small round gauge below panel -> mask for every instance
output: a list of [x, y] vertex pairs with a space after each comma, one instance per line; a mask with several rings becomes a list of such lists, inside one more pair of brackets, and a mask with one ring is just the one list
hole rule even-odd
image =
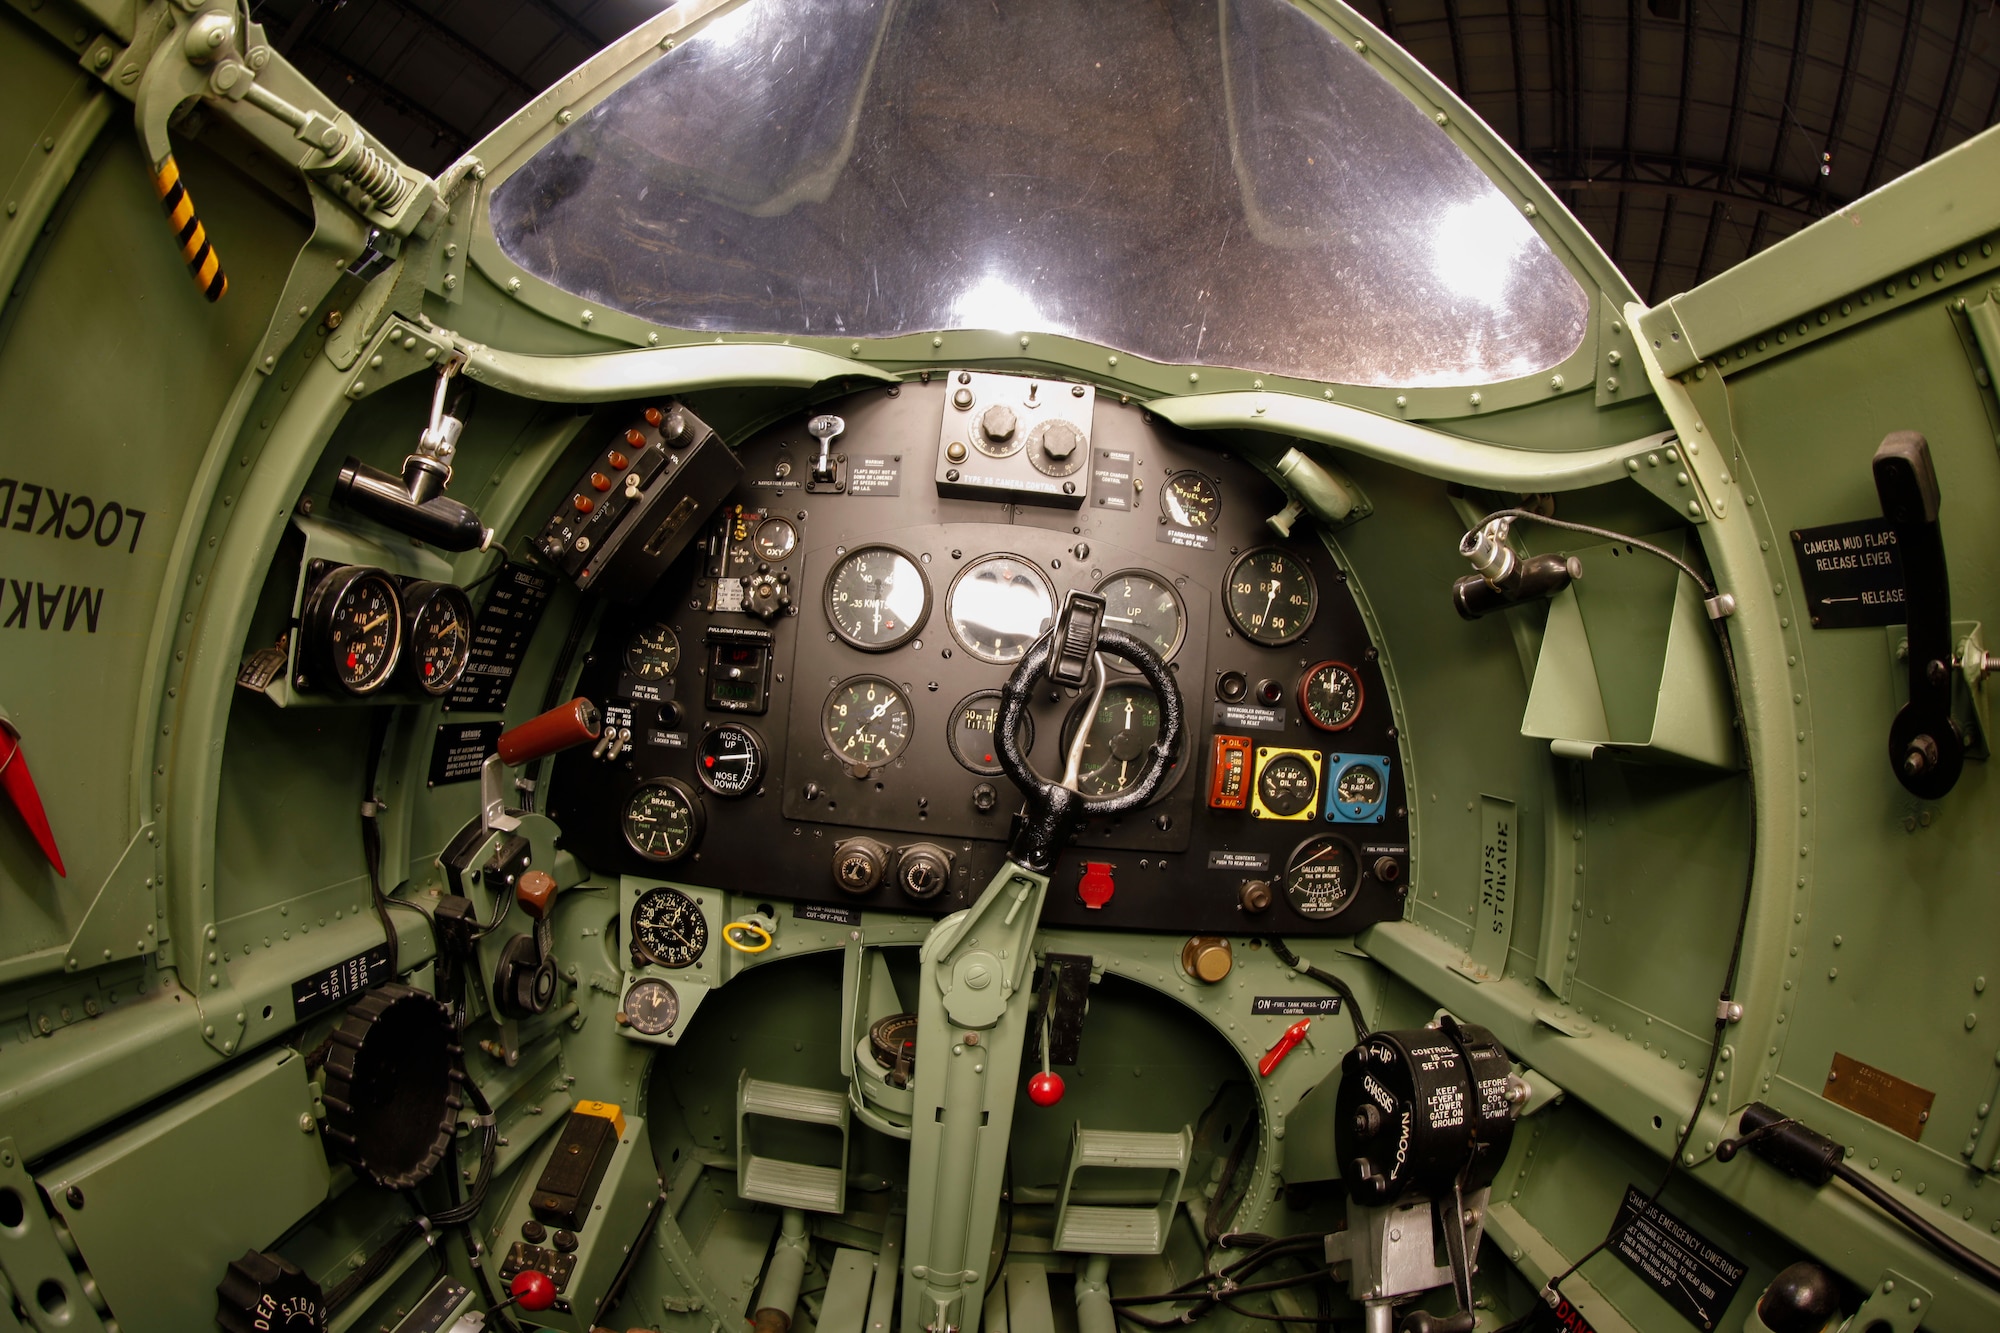
[[947, 621], [956, 640], [972, 655], [988, 663], [1009, 664], [1019, 661], [1051, 622], [1055, 612], [1055, 595], [1048, 581], [1033, 562], [1007, 553], [980, 557], [961, 570], [949, 586], [946, 604]]
[[1245, 552], [1230, 568], [1224, 595], [1226, 613], [1234, 628], [1255, 644], [1272, 647], [1294, 642], [1309, 630], [1317, 610], [1317, 589], [1311, 572], [1301, 559], [1278, 547], [1261, 547]]
[[[1165, 576], [1141, 569], [1117, 571], [1099, 581], [1093, 591], [1106, 598], [1105, 624], [1130, 633], [1152, 648], [1164, 660], [1172, 660], [1186, 634], [1187, 616], [1180, 594]], [[1106, 653], [1106, 660], [1116, 669], [1135, 673], [1138, 668]]]
[[1359, 860], [1353, 846], [1344, 838], [1328, 834], [1306, 839], [1296, 847], [1286, 865], [1282, 879], [1284, 892], [1291, 908], [1302, 917], [1313, 920], [1325, 920], [1337, 916], [1352, 904], [1360, 882]]
[[641, 961], [665, 968], [678, 969], [691, 966], [701, 958], [707, 945], [707, 925], [699, 906], [688, 895], [672, 888], [656, 887], [643, 894], [633, 908], [631, 923], [631, 945]]
[[1335, 732], [1348, 728], [1360, 717], [1365, 697], [1361, 680], [1353, 668], [1339, 661], [1327, 660], [1311, 666], [1302, 677], [1297, 692], [1298, 703], [1307, 721], [1321, 730]]
[[702, 808], [690, 789], [677, 780], [661, 778], [649, 781], [636, 788], [627, 799], [622, 814], [621, 825], [627, 843], [638, 855], [657, 863], [671, 862], [687, 854], [700, 839], [704, 821]]
[[1221, 495], [1216, 483], [1204, 474], [1188, 469], [1171, 475], [1160, 489], [1161, 514], [1170, 522], [1184, 528], [1208, 528], [1217, 521], [1221, 510]]
[[833, 756], [859, 776], [893, 762], [906, 751], [913, 731], [913, 713], [909, 699], [898, 686], [881, 676], [861, 675], [837, 684], [824, 705], [822, 716], [822, 735]]
[[764, 776], [766, 765], [766, 749], [760, 736], [746, 724], [726, 722], [708, 728], [703, 734], [696, 749], [695, 772], [702, 785], [717, 796], [731, 798], [748, 795], [756, 791]]
[[930, 588], [916, 560], [903, 551], [884, 545], [868, 545], [848, 551], [837, 560], [827, 577], [822, 600], [831, 630], [849, 645], [867, 652], [884, 652], [906, 643], [921, 630], [930, 609]]
[[628, 989], [621, 1005], [620, 1019], [634, 1031], [647, 1036], [658, 1036], [670, 1032], [677, 1023], [680, 1010], [678, 995], [670, 983], [656, 978], [642, 978]]
[[644, 681], [660, 681], [670, 676], [678, 669], [681, 653], [679, 640], [673, 629], [666, 624], [656, 624], [635, 633], [628, 642], [624, 657], [626, 673]]
[[772, 517], [764, 520], [757, 529], [753, 539], [753, 547], [759, 559], [767, 562], [776, 563], [787, 559], [796, 548], [798, 540], [797, 530], [789, 520], [781, 517]]
[[[1001, 695], [998, 690], [981, 690], [965, 698], [954, 708], [947, 740], [953, 757], [970, 772], [985, 777], [999, 776], [1003, 771], [997, 757], [997, 724]], [[1024, 753], [1032, 750], [1035, 735], [1032, 715], [1024, 711], [1017, 733]]]
[[367, 566], [342, 566], [325, 575], [310, 593], [304, 609], [303, 625], [315, 673], [351, 695], [364, 696], [378, 692], [395, 674], [403, 641], [402, 609], [396, 583], [385, 571]]
[[420, 581], [407, 585], [402, 592], [404, 623], [404, 671], [418, 692], [433, 698], [450, 694], [470, 663], [473, 614], [469, 598], [460, 587], [448, 583]]

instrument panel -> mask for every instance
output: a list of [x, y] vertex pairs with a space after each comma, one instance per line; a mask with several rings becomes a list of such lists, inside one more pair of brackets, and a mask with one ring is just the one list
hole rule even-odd
[[[1128, 406], [1058, 381], [956, 372], [857, 394], [827, 406], [845, 425], [824, 473], [803, 418], [767, 429], [739, 446], [742, 478], [709, 525], [643, 600], [606, 610], [579, 682], [624, 739], [557, 759], [550, 802], [568, 848], [593, 869], [790, 901], [796, 914], [841, 922], [861, 908], [938, 915], [969, 904], [1001, 864], [1018, 795], [1000, 771], [994, 733], [1001, 685], [1073, 587], [1105, 596], [1108, 623], [1139, 636], [1170, 662], [1190, 720], [1166, 787], [1142, 810], [1089, 820], [1057, 865], [1044, 917], [1053, 924], [1221, 933], [1346, 934], [1401, 914], [1409, 867], [1405, 795], [1388, 695], [1344, 575], [1312, 532], [1277, 541], [1262, 522], [1286, 497], [1255, 468]], [[1128, 667], [1109, 657], [1103, 694], [1039, 687], [1019, 736], [1039, 771], [1056, 777], [1072, 744], [1080, 746], [1079, 788], [1109, 796], [1135, 781], [1159, 727], [1159, 699]], [[1078, 890], [1088, 866], [1115, 888], [1088, 907]]]

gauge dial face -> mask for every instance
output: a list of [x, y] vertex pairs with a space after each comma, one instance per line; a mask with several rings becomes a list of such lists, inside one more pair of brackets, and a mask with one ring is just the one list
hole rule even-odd
[[670, 779], [658, 779], [641, 785], [628, 797], [622, 816], [623, 833], [628, 843], [641, 857], [660, 863], [671, 862], [686, 854], [700, 837], [703, 821], [701, 809], [692, 792], [680, 782]]
[[[398, 593], [392, 580], [381, 571], [365, 571], [351, 578], [336, 595], [327, 613], [325, 633], [327, 652], [337, 685], [350, 693], [361, 695], [376, 692], [389, 680], [397, 664], [402, 640], [402, 615]], [[329, 578], [345, 577], [338, 572]]]
[[930, 608], [930, 589], [917, 563], [911, 557], [891, 547], [877, 545], [858, 548], [842, 556], [829, 573], [825, 588], [825, 610], [834, 633], [853, 647], [873, 652], [890, 650], [908, 641], [921, 629]]
[[[998, 776], [1003, 772], [997, 756], [997, 726], [1001, 696], [998, 690], [985, 690], [974, 693], [960, 702], [954, 709], [948, 743], [954, 758], [969, 771], [982, 776]], [[1032, 750], [1035, 735], [1032, 715], [1024, 711], [1017, 731], [1023, 753]]]
[[1317, 794], [1318, 774], [1307, 761], [1295, 754], [1281, 754], [1265, 762], [1259, 767], [1256, 777], [1257, 794], [1264, 808], [1279, 817], [1295, 816], [1309, 807]]
[[625, 654], [625, 669], [631, 675], [646, 682], [664, 680], [676, 671], [680, 661], [681, 647], [677, 636], [671, 627], [664, 624], [655, 624], [634, 634], [628, 643]]
[[1364, 698], [1362, 683], [1353, 668], [1341, 662], [1328, 660], [1310, 667], [1301, 680], [1298, 690], [1298, 701], [1305, 718], [1318, 728], [1329, 732], [1344, 730], [1359, 718]]
[[1136, 785], [1146, 768], [1149, 751], [1158, 738], [1160, 727], [1160, 702], [1150, 687], [1136, 683], [1113, 683], [1107, 687], [1095, 711], [1085, 716], [1088, 700], [1081, 701], [1066, 720], [1062, 737], [1065, 756], [1080, 726], [1088, 726], [1078, 775], [1078, 791], [1087, 796], [1112, 796]]
[[473, 617], [469, 600], [461, 589], [451, 584], [431, 584], [410, 609], [407, 647], [412, 673], [421, 692], [435, 698], [449, 693], [461, 678], [470, 660]]
[[883, 767], [902, 755], [910, 742], [913, 726], [911, 702], [900, 688], [883, 677], [868, 675], [854, 677], [836, 686], [826, 702], [822, 720], [824, 738], [834, 756], [853, 769], [865, 771]]
[[[1156, 651], [1163, 660], [1171, 660], [1185, 637], [1186, 613], [1179, 594], [1165, 577], [1142, 570], [1125, 570], [1113, 574], [1099, 582], [1094, 591], [1106, 598], [1105, 624], [1131, 634]], [[1136, 667], [1106, 653], [1105, 661], [1122, 670], [1137, 671]]]
[[680, 1010], [678, 995], [669, 982], [655, 978], [644, 978], [634, 983], [627, 991], [621, 1006], [622, 1017], [633, 1030], [646, 1036], [657, 1036], [670, 1032], [677, 1022]]
[[659, 887], [647, 891], [636, 903], [632, 913], [631, 934], [633, 948], [643, 961], [666, 968], [686, 968], [699, 960], [707, 946], [707, 925], [698, 905], [684, 893], [671, 888]]
[[740, 797], [754, 792], [763, 779], [766, 763], [766, 750], [760, 737], [749, 727], [740, 723], [728, 722], [711, 727], [701, 736], [695, 759], [697, 777], [708, 790], [721, 797]]
[[1360, 881], [1358, 858], [1352, 846], [1338, 836], [1323, 835], [1305, 840], [1294, 851], [1284, 871], [1283, 886], [1290, 905], [1301, 917], [1322, 920], [1336, 916], [1352, 903]]
[[988, 555], [965, 567], [954, 580], [947, 595], [947, 614], [952, 633], [969, 653], [988, 663], [1009, 664], [1021, 659], [1054, 618], [1054, 592], [1033, 563], [1011, 555]]
[[1383, 799], [1383, 786], [1379, 771], [1366, 763], [1353, 763], [1339, 771], [1334, 782], [1335, 799], [1344, 804], [1374, 805]]
[[1168, 478], [1160, 493], [1161, 511], [1169, 521], [1180, 527], [1191, 528], [1208, 527], [1217, 521], [1221, 507], [1221, 497], [1217, 485], [1205, 475], [1190, 470], [1176, 473]]
[[1309, 570], [1301, 560], [1280, 548], [1264, 547], [1244, 553], [1231, 568], [1225, 595], [1225, 607], [1233, 626], [1249, 640], [1267, 647], [1295, 642], [1310, 627], [1316, 612], [1316, 586]]
[[755, 552], [760, 560], [775, 563], [787, 559], [796, 548], [798, 539], [797, 530], [790, 521], [781, 517], [772, 517], [764, 520], [757, 529], [753, 541]]
[[1032, 465], [1046, 475], [1059, 478], [1073, 475], [1083, 468], [1089, 453], [1083, 433], [1071, 421], [1052, 419], [1035, 426], [1028, 436], [1027, 452]]

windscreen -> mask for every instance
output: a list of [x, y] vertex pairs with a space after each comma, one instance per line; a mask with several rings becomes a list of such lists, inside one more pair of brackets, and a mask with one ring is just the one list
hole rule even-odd
[[666, 53], [546, 145], [494, 192], [489, 210], [501, 250], [524, 269], [565, 291], [672, 329], [871, 339], [962, 328], [1064, 334], [1165, 363], [1228, 367], [1364, 386], [1489, 383], [1550, 368], [1580, 346], [1589, 299], [1521, 212], [1438, 127], [1327, 28], [1283, 0], [747, 0]]

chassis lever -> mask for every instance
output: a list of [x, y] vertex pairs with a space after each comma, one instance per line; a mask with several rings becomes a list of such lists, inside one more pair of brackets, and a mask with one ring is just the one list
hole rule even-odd
[[1962, 772], [1966, 742], [1951, 714], [1953, 654], [1948, 573], [1939, 523], [1940, 494], [1927, 440], [1917, 431], [1901, 431], [1888, 434], [1876, 451], [1871, 465], [1884, 514], [1894, 527], [1904, 573], [1907, 634], [1908, 700], [1891, 724], [1888, 748], [1890, 761], [1900, 783], [1919, 799], [1939, 799], [1951, 791]]

